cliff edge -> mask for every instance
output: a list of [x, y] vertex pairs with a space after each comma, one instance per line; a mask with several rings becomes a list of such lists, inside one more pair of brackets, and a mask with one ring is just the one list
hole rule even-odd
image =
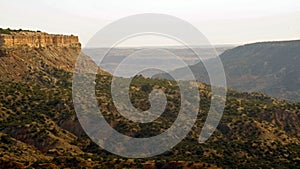
[[1, 28], [0, 35], [0, 80], [9, 81], [26, 81], [34, 77], [33, 73], [38, 72], [44, 72], [39, 74], [43, 74], [46, 76], [50, 68], [62, 69], [68, 72], [72, 72], [74, 68], [75, 64], [77, 58], [81, 52], [81, 45], [79, 41], [77, 36], [69, 35], [64, 35], [50, 34], [42, 32], [26, 31], [20, 31], [14, 30], [4, 31]]
[[3, 47], [8, 47], [8, 48], [21, 46], [25, 46], [38, 48], [51, 46], [62, 47], [68, 47], [80, 49], [81, 48], [81, 44], [79, 42], [78, 36], [68, 35], [49, 34], [44, 32], [23, 31], [11, 31], [7, 33], [9, 34], [0, 34], [0, 46]]

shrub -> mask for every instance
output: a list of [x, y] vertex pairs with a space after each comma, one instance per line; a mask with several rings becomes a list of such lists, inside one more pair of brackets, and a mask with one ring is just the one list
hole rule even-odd
[[11, 34], [11, 30], [9, 28], [5, 29], [0, 28], [0, 34]]

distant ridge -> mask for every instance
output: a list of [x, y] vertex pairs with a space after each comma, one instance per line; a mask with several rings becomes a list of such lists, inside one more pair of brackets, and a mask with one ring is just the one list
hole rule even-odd
[[[277, 98], [293, 101], [300, 102], [300, 40], [290, 40], [288, 41], [260, 42], [243, 45], [226, 51], [220, 55], [220, 57], [223, 63], [227, 79], [228, 87], [238, 90], [251, 92], [256, 91], [263, 92]], [[205, 69], [202, 63], [197, 63], [197, 64], [190, 66], [195, 75], [206, 83], [209, 83], [208, 77]], [[181, 69], [173, 70], [182, 77], [186, 76], [181, 73]], [[165, 74], [155, 76], [162, 78], [168, 78]], [[211, 60], [207, 62], [213, 67], [213, 61]]]

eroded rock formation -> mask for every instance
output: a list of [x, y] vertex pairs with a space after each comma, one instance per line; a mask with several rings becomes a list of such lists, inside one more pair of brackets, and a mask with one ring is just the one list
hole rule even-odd
[[11, 32], [11, 34], [0, 34], [0, 46], [7, 47], [26, 46], [39, 48], [42, 47], [54, 46], [63, 47], [72, 47], [80, 49], [81, 46], [78, 39], [78, 36], [68, 35], [63, 35], [49, 34], [42, 32], [30, 32], [22, 31], [20, 32]]

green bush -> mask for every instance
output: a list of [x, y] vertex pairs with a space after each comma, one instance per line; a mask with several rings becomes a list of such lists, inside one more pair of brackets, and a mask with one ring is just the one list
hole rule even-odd
[[5, 29], [0, 28], [0, 34], [11, 34], [11, 30], [9, 28]]

